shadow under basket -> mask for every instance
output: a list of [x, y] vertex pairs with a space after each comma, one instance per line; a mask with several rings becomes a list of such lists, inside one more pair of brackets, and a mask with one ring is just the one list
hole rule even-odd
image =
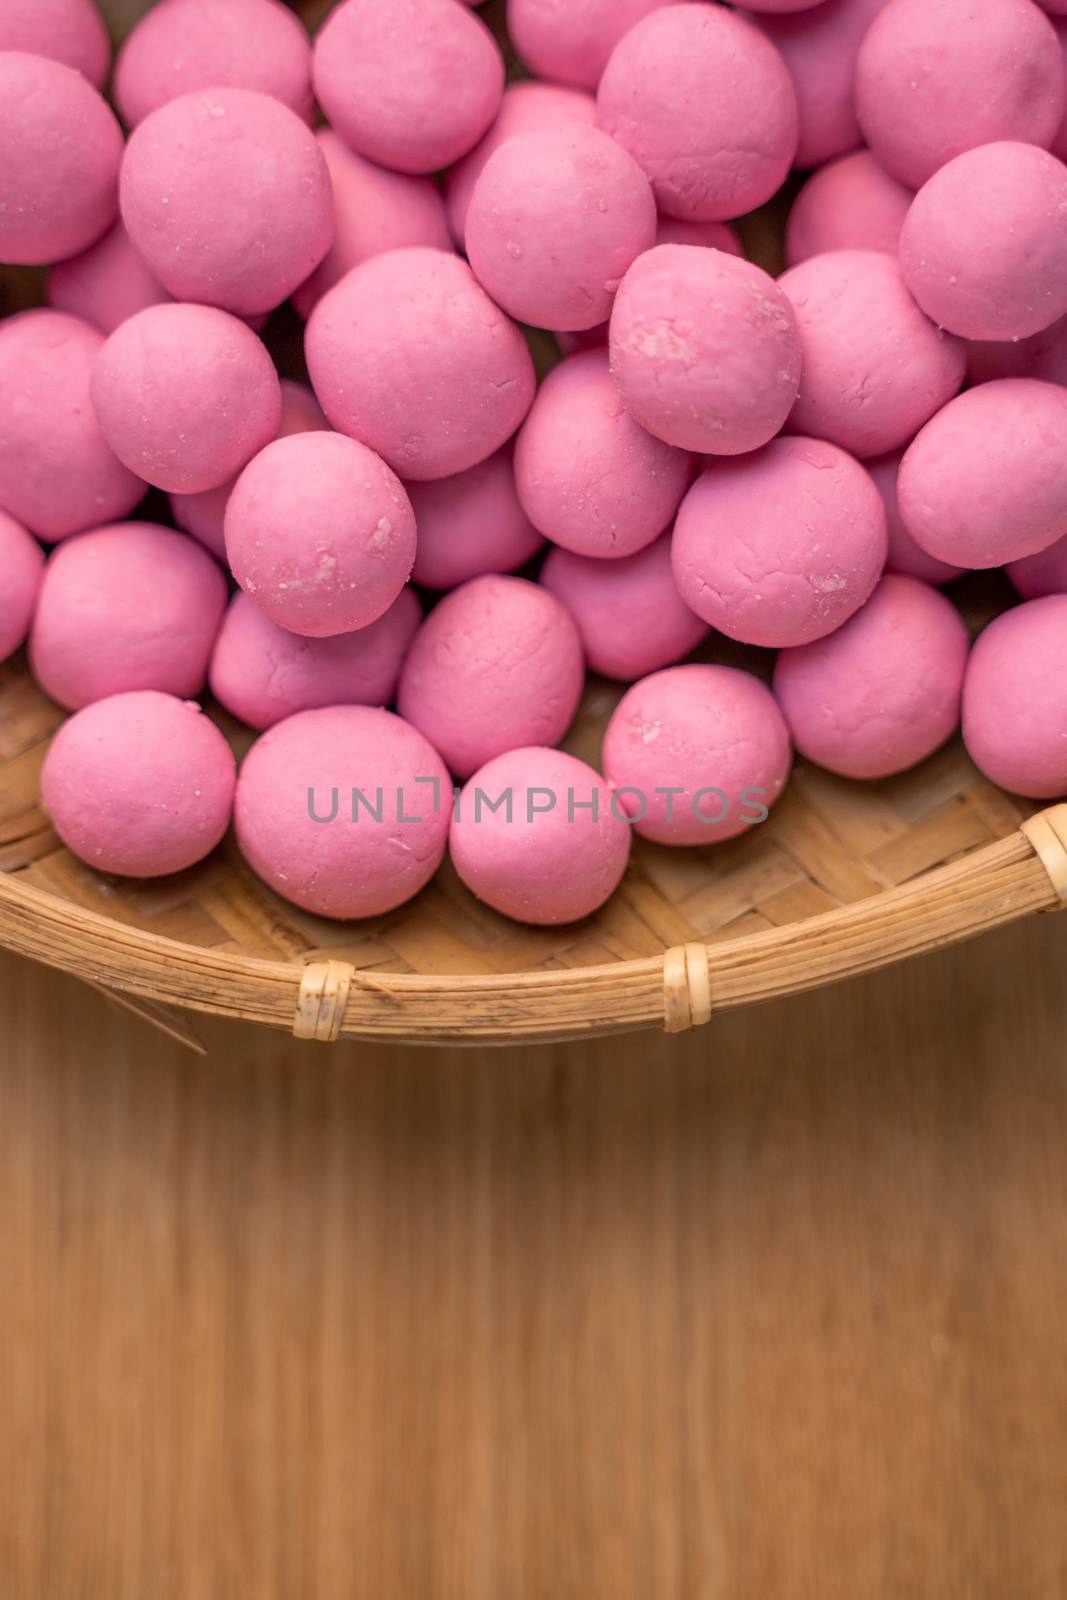
[[[418, 899], [384, 918], [343, 925], [309, 917], [274, 896], [243, 864], [231, 840], [198, 868], [168, 879], [138, 882], [96, 874], [59, 845], [39, 802], [39, 768], [62, 713], [36, 689], [21, 655], [0, 669], [0, 945], [89, 981], [194, 1048], [199, 1044], [185, 1014], [194, 1011], [238, 1018], [326, 1041], [342, 1037], [430, 1044], [511, 1044], [565, 1040], [657, 1026], [675, 1032], [698, 1026], [718, 1011], [810, 989], [947, 945], [1067, 902], [1067, 804], [1036, 812], [999, 791], [976, 771], [958, 741], [903, 777], [876, 784], [849, 783], [801, 762], [771, 818], [731, 843], [705, 849], [670, 850], [637, 839], [628, 873], [612, 901], [591, 919], [558, 930], [530, 929], [502, 918], [474, 900], [447, 863]], [[595, 761], [601, 730], [621, 689], [593, 679], [567, 748]]]

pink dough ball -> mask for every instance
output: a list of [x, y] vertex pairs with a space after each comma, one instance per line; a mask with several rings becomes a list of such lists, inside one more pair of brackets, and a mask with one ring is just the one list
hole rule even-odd
[[430, 178], [393, 173], [352, 152], [330, 129], [320, 129], [316, 136], [330, 173], [334, 206], [334, 242], [321, 264], [292, 297], [297, 313], [306, 320], [320, 299], [352, 269], [367, 260], [396, 249], [421, 246], [449, 252], [453, 247], [441, 193]]
[[[1065, 65], [1065, 72], [1067, 72], [1067, 0], [1060, 0], [1059, 6], [1048, 5], [1044, 8], [1050, 11], [1057, 10], [1063, 14], [1063, 20], [1056, 20], [1054, 24], [1064, 57]], [[1062, 161], [1067, 161], [1067, 109], [1059, 128], [1050, 145], [1050, 151]]]
[[[178, 526], [198, 540], [223, 564], [227, 561], [224, 525], [226, 508], [239, 473], [228, 478], [220, 487], [195, 493], [174, 493], [169, 496], [171, 513]], [[278, 439], [305, 432], [330, 431], [328, 423], [310, 390], [305, 385], [283, 379], [280, 384], [282, 408]]]
[[596, 112], [596, 102], [590, 94], [550, 84], [521, 81], [509, 85], [504, 92], [499, 111], [492, 125], [474, 149], [452, 168], [445, 179], [445, 196], [453, 239], [462, 247], [465, 239], [466, 215], [475, 186], [490, 157], [509, 139], [521, 133], [561, 129], [577, 124], [592, 125]]
[[154, 486], [171, 492], [195, 492], [214, 488], [227, 481], [276, 435], [281, 417], [281, 394], [275, 367], [260, 340], [238, 319], [210, 306], [167, 304], [148, 308], [120, 325], [97, 356], [91, 383], [92, 402], [106, 439], [118, 458]]
[[249, 865], [276, 893], [312, 914], [341, 920], [382, 915], [412, 899], [430, 880], [444, 856], [451, 806], [451, 781], [435, 749], [413, 728], [387, 710], [362, 706], [335, 706], [301, 712], [275, 725], [258, 739], [239, 770], [235, 809], [236, 841]]
[[593, 350], [569, 357], [546, 377], [516, 441], [515, 470], [519, 498], [533, 525], [555, 543], [578, 554], [611, 559], [628, 556], [654, 541], [672, 520], [692, 477], [692, 458], [643, 429], [628, 412], [611, 375], [607, 351]]
[[907, 286], [924, 311], [941, 326], [972, 340], [1005, 340], [1028, 337], [1052, 325], [1067, 313], [1067, 168], [1053, 156], [1028, 144], [1000, 143], [969, 151], [938, 171], [915, 198], [901, 233], [900, 259]]
[[745, 9], [753, 12], [779, 16], [789, 14], [825, 9], [832, 0], [746, 0]]
[[764, 0], [747, 0], [745, 9], [774, 14], [751, 19], [781, 53], [793, 81], [799, 110], [799, 140], [794, 164], [801, 169], [810, 169], [854, 149], [862, 140], [852, 97], [856, 58], [867, 29], [888, 0], [824, 0], [813, 7], [790, 4], [771, 4]]
[[717, 5], [692, 2], [659, 8], [625, 34], [608, 61], [598, 89], [598, 125], [631, 152], [652, 183], [659, 209], [669, 215], [698, 220], [730, 220], [755, 208], [776, 193], [790, 169], [797, 145], [797, 104], [789, 72], [776, 48], [750, 23]]
[[974, 385], [1001, 378], [1027, 377], [1067, 386], [1067, 316], [1028, 339], [990, 342], [976, 341], [969, 344], [967, 350], [969, 384]]
[[666, 442], [683, 449], [718, 455], [737, 455], [760, 447], [781, 430], [795, 401], [801, 377], [800, 339], [792, 307], [781, 288], [760, 268], [714, 249], [665, 244], [647, 252], [634, 263], [618, 291], [610, 325], [611, 371], [628, 411], [639, 424]]
[[405, 587], [390, 608], [372, 624], [357, 631], [322, 639], [310, 639], [279, 628], [241, 590], [233, 596], [218, 635], [211, 660], [209, 680], [213, 696], [239, 720], [260, 731], [300, 711], [347, 704], [388, 705], [394, 699], [402, 661], [421, 620], [421, 609], [412, 589]]
[[745, 256], [743, 244], [736, 231], [729, 223], [718, 221], [696, 221], [660, 216], [657, 221], [655, 245], [674, 244], [713, 248], [741, 258]]
[[920, 433], [904, 455], [898, 479], [899, 508], [908, 529], [919, 545], [935, 558], [968, 568], [993, 568], [1044, 550], [1067, 532], [1067, 390], [1029, 379], [995, 381], [965, 392], [943, 409]]
[[756, 454], [711, 465], [697, 481], [682, 504], [674, 530], [672, 553], [675, 578], [682, 598], [703, 619], [736, 641], [772, 647], [790, 647], [818, 640], [842, 625], [870, 596], [884, 568], [888, 550], [885, 505], [868, 473], [844, 450], [813, 438], [781, 437]]
[[972, 649], [963, 689], [963, 735], [969, 754], [988, 779], [1011, 793], [1035, 799], [1061, 799], [1067, 791], [1067, 595], [1056, 594], [1028, 602], [1000, 615], [985, 629]]
[[649, 14], [666, 4], [668, 0], [508, 0], [507, 23], [510, 40], [532, 74], [540, 78], [595, 91], [613, 50], [626, 33]]
[[100, 94], [77, 70], [45, 57], [12, 50], [0, 52], [0, 261], [6, 264], [42, 264], [57, 261], [86, 249], [108, 229], [117, 215], [119, 170], [124, 142], [119, 124]]
[[966, 569], [937, 560], [918, 545], [908, 530], [900, 514], [897, 489], [899, 470], [904, 451], [897, 451], [865, 464], [881, 495], [886, 509], [889, 541], [886, 566], [888, 571], [935, 585], [945, 584], [960, 576]]
[[257, 91], [283, 102], [305, 122], [311, 122], [314, 109], [311, 88], [311, 46], [306, 30], [290, 9], [279, 0], [160, 0], [144, 16], [126, 40], [115, 65], [114, 96], [122, 118], [131, 129], [155, 111], [182, 95], [207, 89], [234, 88]]
[[195, 704], [155, 690], [115, 694], [79, 711], [61, 727], [51, 743], [42, 772], [42, 801], [61, 840], [74, 855], [98, 871], [136, 878], [153, 878], [185, 870], [203, 859], [220, 843], [231, 821], [235, 783], [235, 760], [221, 733]]
[[889, 0], [868, 30], [858, 53], [854, 99], [863, 136], [879, 163], [902, 182], [917, 189], [957, 155], [996, 140], [1015, 140], [1048, 148], [1063, 115], [1066, 97], [1064, 65], [1053, 26], [1029, 0], [900, 0]]
[[3, 574], [3, 582], [0, 588], [0, 662], [4, 661], [22, 645], [28, 633], [35, 608], [44, 570], [44, 556], [38, 543], [24, 527], [0, 510], [0, 570]]
[[33, 310], [0, 323], [0, 505], [41, 539], [51, 542], [83, 529], [128, 515], [144, 496], [146, 484], [123, 465], [108, 446], [89, 397], [91, 374], [104, 340], [99, 332], [77, 318], [52, 310]]
[[628, 690], [616, 708], [605, 733], [603, 755], [604, 773], [639, 835], [661, 844], [683, 846], [715, 844], [736, 836], [763, 820], [785, 787], [791, 767], [791, 745], [785, 721], [770, 691], [750, 673], [715, 665], [692, 664], [669, 668], [645, 678]]
[[620, 560], [602, 561], [556, 547], [548, 554], [539, 581], [566, 607], [577, 625], [590, 669], [609, 678], [630, 682], [683, 659], [705, 639], [709, 627], [682, 601], [673, 578], [670, 537], [666, 534], [648, 547]]
[[842, 251], [812, 258], [786, 272], [779, 281], [795, 312], [803, 361], [798, 397], [789, 420], [790, 429], [828, 439], [861, 458], [881, 455], [905, 445], [923, 424], [957, 393], [965, 376], [966, 357], [962, 343], [936, 328], [918, 308], [909, 293], [897, 262], [884, 252]]
[[46, 299], [49, 306], [78, 316], [109, 335], [125, 320], [150, 306], [167, 302], [170, 298], [133, 247], [123, 223], [119, 219], [102, 239], [78, 256], [53, 266], [46, 281]]
[[367, 447], [335, 433], [296, 434], [268, 445], [242, 473], [233, 490], [225, 514], [226, 552], [235, 579], [272, 621], [285, 629], [314, 639], [346, 634], [374, 623], [392, 605], [410, 576], [416, 548], [416, 523], [410, 500], [395, 473]]
[[484, 23], [451, 0], [344, 0], [325, 22], [314, 43], [313, 80], [318, 100], [335, 131], [358, 153], [386, 167], [410, 174], [428, 174], [453, 164], [470, 151], [483, 136], [499, 110], [504, 84], [504, 64], [498, 45]]
[[412, 581], [432, 590], [446, 591], [457, 587], [470, 579], [492, 573], [510, 573], [525, 565], [542, 548], [544, 541], [523, 510], [516, 490], [512, 446], [506, 446], [487, 460], [452, 477], [407, 485], [419, 533]]
[[30, 660], [33, 673], [46, 693], [67, 708], [77, 708], [115, 694], [148, 688], [183, 697], [197, 696], [206, 681], [209, 658], [226, 604], [226, 583], [218, 566], [195, 542], [172, 530], [146, 523], [129, 522], [95, 530], [59, 545], [47, 562], [30, 638]]
[[792, 267], [817, 255], [845, 250], [880, 251], [897, 256], [901, 231], [915, 195], [882, 170], [868, 151], [857, 151], [821, 167], [807, 181], [796, 196], [788, 218], [785, 243], [787, 263]]
[[516, 318], [535, 326], [580, 332], [607, 320], [620, 281], [635, 259], [655, 243], [656, 207], [651, 188], [639, 166], [621, 146], [595, 128], [576, 125], [566, 129], [529, 133], [509, 139], [491, 156], [474, 188], [466, 219], [466, 249], [475, 276], [497, 304]]
[[526, 744], [556, 744], [565, 734], [575, 714], [583, 688], [584, 660], [578, 631], [569, 614], [554, 596], [527, 580], [487, 574], [449, 593], [428, 616], [412, 644], [402, 671], [398, 695], [398, 711], [431, 740], [455, 775], [464, 779], [494, 757]]
[[177, 299], [201, 302], [244, 316], [272, 311], [305, 281], [324, 258], [333, 239], [333, 207], [329, 171], [311, 130], [287, 107], [268, 96], [244, 89], [218, 88], [180, 96], [146, 118], [131, 135], [121, 173], [121, 212], [135, 247], [163, 286]]
[[1035, 555], [1010, 563], [1007, 568], [1007, 574], [1020, 596], [1026, 600], [1041, 598], [1050, 594], [1067, 593], [1067, 534], [1049, 547]]
[[486, 763], [463, 788], [448, 839], [452, 861], [461, 880], [484, 904], [515, 920], [545, 927], [571, 923], [594, 913], [611, 897], [625, 873], [631, 846], [630, 827], [600, 775], [583, 761], [556, 749], [530, 747], [509, 751]]
[[969, 649], [968, 631], [955, 607], [936, 589], [906, 576], [886, 575], [865, 605], [829, 638], [778, 654], [773, 687], [798, 752], [810, 761], [844, 777], [863, 780], [882, 779], [911, 768], [938, 750], [959, 726], [961, 693]]
[[373, 447], [404, 479], [426, 480], [450, 476], [487, 459], [513, 435], [529, 409], [535, 390], [534, 366], [520, 330], [491, 302], [463, 260], [439, 251], [411, 249], [376, 257], [353, 270], [315, 308], [306, 331], [306, 355], [315, 393], [333, 427]]
[[111, 46], [103, 20], [93, 0], [5, 0], [0, 15], [0, 52], [15, 51], [51, 58], [82, 74], [97, 90], [103, 90], [111, 66]]

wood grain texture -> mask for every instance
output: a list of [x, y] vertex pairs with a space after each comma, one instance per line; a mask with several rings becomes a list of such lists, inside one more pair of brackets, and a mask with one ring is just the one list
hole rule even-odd
[[1067, 1281], [1067, 919], [1047, 917], [887, 973], [713, 1022], [700, 1035], [502, 1052], [299, 1045], [241, 1026], [204, 1021], [208, 1059], [195, 1058], [70, 979], [0, 956], [0, 1350], [0, 1591], [7, 1600], [230, 1600], [452, 1600], [838, 1600], [1046, 1600], [1067, 1590], [1067, 1376], [1061, 1324]]

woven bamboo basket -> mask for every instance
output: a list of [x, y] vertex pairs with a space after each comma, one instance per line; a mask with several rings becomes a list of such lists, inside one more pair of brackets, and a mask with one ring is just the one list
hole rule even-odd
[[[802, 763], [770, 819], [729, 844], [701, 850], [671, 850], [637, 840], [625, 882], [602, 912], [578, 925], [551, 931], [516, 926], [475, 901], [447, 864], [417, 900], [385, 918], [345, 926], [311, 918], [276, 898], [246, 868], [230, 841], [198, 868], [166, 880], [140, 884], [98, 875], [64, 851], [39, 803], [39, 774], [47, 744], [64, 714], [38, 691], [21, 656], [0, 668], [0, 945], [91, 982], [196, 1049], [190, 1011], [240, 1018], [325, 1041], [343, 1037], [433, 1044], [546, 1042], [657, 1027], [678, 1031], [701, 1025], [715, 1012], [817, 987], [933, 950], [1067, 902], [1067, 805], [1037, 811], [997, 790], [976, 771], [958, 741], [909, 774], [875, 785], [852, 784]], [[596, 764], [601, 731], [622, 689], [593, 679], [566, 747]], [[958, 597], [976, 629], [1012, 599], [1000, 579], [973, 579]], [[781, 222], [772, 211], [747, 223], [748, 253], [774, 268]], [[40, 302], [40, 275], [19, 273], [0, 280], [0, 314]], [[300, 331], [282, 317], [271, 336], [281, 364], [298, 371]], [[769, 657], [720, 645], [705, 657], [768, 672]], [[109, 13], [118, 33], [144, 7], [140, 0], [113, 0]], [[239, 753], [251, 737], [216, 712]], [[318, 0], [302, 9], [312, 23], [329, 5]], [[165, 520], [164, 504], [154, 502], [143, 514]]]

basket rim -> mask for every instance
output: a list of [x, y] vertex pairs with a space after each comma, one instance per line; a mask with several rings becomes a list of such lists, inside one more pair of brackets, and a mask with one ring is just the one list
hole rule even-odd
[[0, 873], [0, 946], [104, 987], [158, 1005], [251, 1021], [325, 1041], [339, 1037], [430, 1044], [550, 1042], [660, 1026], [674, 1032], [702, 1024], [715, 1012], [814, 988], [976, 936], [984, 931], [1067, 903], [1067, 803], [1036, 812], [1018, 831], [904, 883], [797, 923], [712, 943], [696, 943], [651, 956], [596, 966], [481, 975], [379, 973], [332, 961], [284, 962], [192, 945], [105, 916], [6, 873]]

